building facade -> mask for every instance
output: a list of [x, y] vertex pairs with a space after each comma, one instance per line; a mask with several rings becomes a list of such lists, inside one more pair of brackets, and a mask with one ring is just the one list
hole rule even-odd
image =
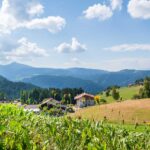
[[76, 105], [80, 108], [91, 106], [95, 105], [94, 97], [95, 96], [90, 94], [84, 93], [82, 94], [81, 94], [77, 96], [74, 98], [76, 101]]

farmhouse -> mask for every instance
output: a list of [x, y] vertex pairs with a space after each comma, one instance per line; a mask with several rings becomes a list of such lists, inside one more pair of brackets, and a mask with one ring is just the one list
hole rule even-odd
[[59, 107], [63, 110], [66, 110], [66, 106], [61, 104], [61, 102], [59, 102], [59, 101], [52, 98], [49, 98], [45, 100], [41, 103], [40, 107], [41, 105], [41, 109], [43, 109], [45, 107], [49, 108], [48, 109], [48, 110], [52, 108]]
[[94, 95], [89, 94], [85, 93], [81, 93], [83, 94], [78, 95], [74, 98], [76, 101], [77, 106], [81, 108], [84, 107], [91, 106], [95, 105], [94, 96]]
[[27, 111], [31, 111], [36, 113], [40, 112], [39, 106], [37, 105], [26, 105], [25, 107], [24, 105], [24, 110]]

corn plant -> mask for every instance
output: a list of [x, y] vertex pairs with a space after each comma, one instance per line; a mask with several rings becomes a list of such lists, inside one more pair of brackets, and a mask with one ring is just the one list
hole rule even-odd
[[22, 108], [17, 108], [17, 106], [6, 104], [8, 105], [2, 104], [0, 107], [0, 150], [150, 150], [150, 130], [148, 129], [143, 132], [128, 131], [122, 127], [116, 127], [112, 125], [101, 122], [97, 122], [81, 119], [74, 119], [67, 117], [55, 118], [42, 115], [37, 115], [33, 113], [29, 112], [25, 112]]

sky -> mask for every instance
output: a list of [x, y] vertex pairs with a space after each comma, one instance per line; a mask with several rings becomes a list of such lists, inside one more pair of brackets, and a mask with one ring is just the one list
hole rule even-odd
[[75, 67], [94, 68], [115, 71], [125, 69], [136, 69], [143, 70], [150, 69], [150, 0], [0, 0], [0, 64], [7, 64], [12, 62], [16, 62], [38, 67], [65, 68]]

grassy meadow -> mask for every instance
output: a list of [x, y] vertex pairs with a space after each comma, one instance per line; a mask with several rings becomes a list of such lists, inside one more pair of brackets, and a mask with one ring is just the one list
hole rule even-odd
[[[142, 86], [133, 86], [131, 87], [122, 87], [119, 89], [118, 90], [120, 94], [120, 96], [122, 99], [123, 100], [128, 100], [132, 99], [135, 94], [138, 94], [139, 90], [141, 87]], [[106, 93], [104, 91], [103, 94], [100, 94], [100, 97], [103, 99], [107, 100], [107, 103], [111, 103], [115, 101], [112, 96], [110, 96], [106, 97]]]
[[150, 122], [150, 99], [146, 99], [142, 100], [128, 100], [121, 102], [116, 102], [108, 104], [99, 105], [91, 107], [84, 108], [79, 110], [74, 114], [71, 116], [75, 117], [79, 117], [92, 120], [99, 121], [105, 119], [109, 121], [107, 122], [115, 123], [134, 124], [138, 123], [139, 124], [145, 124], [146, 122]]

